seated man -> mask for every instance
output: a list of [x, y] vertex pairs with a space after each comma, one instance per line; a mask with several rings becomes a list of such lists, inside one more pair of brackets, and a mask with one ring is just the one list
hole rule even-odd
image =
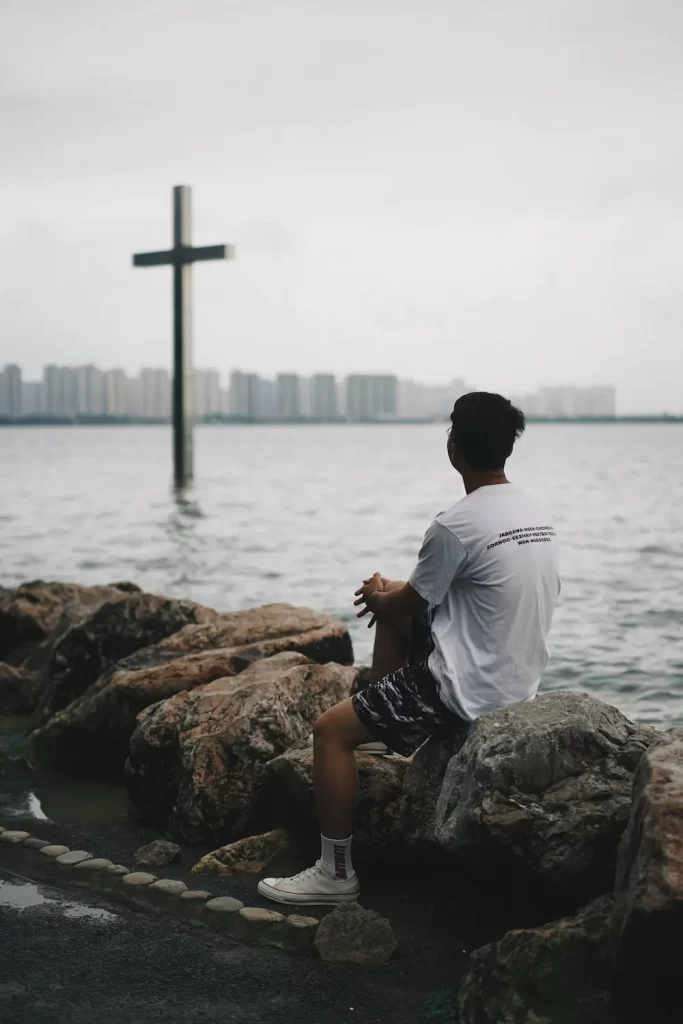
[[[314, 786], [321, 832], [322, 856], [314, 866], [290, 878], [267, 878], [259, 884], [259, 893], [277, 902], [298, 905], [324, 905], [356, 900], [360, 889], [351, 861], [351, 833], [357, 789], [356, 747], [376, 740], [407, 757], [430, 736], [472, 721], [488, 711], [535, 698], [548, 655], [546, 642], [559, 592], [556, 534], [543, 507], [505, 477], [505, 462], [526, 425], [523, 414], [504, 398], [490, 393], [469, 393], [455, 402], [447, 446], [449, 461], [462, 477], [466, 496], [438, 515], [426, 533], [415, 570], [407, 583], [390, 582], [376, 572], [356, 593], [360, 617], [369, 613], [376, 624], [372, 684], [320, 716], [314, 727]], [[431, 622], [431, 652], [426, 659], [410, 660], [416, 622]]]

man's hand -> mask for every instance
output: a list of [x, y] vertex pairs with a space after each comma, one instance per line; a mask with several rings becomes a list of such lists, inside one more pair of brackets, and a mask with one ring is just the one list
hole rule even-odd
[[371, 613], [372, 617], [368, 624], [368, 628], [372, 627], [376, 620], [376, 614], [378, 610], [378, 604], [376, 596], [384, 591], [386, 580], [382, 577], [380, 573], [375, 573], [373, 576], [365, 580], [362, 587], [355, 592], [356, 599], [354, 606], [363, 606], [357, 614], [359, 618]]

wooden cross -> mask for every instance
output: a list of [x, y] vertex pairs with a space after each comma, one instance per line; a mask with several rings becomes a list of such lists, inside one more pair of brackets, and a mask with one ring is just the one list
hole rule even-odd
[[193, 247], [191, 240], [191, 186], [181, 185], [173, 187], [173, 248], [169, 250], [135, 254], [133, 258], [133, 266], [173, 265], [173, 375], [172, 398], [174, 473], [176, 485], [182, 486], [191, 479], [193, 472], [192, 402], [193, 390], [192, 347], [192, 283], [191, 266], [194, 261], [235, 258], [235, 250], [233, 246], [221, 245]]

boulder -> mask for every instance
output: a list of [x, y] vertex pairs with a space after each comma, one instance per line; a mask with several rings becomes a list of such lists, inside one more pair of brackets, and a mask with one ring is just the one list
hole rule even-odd
[[181, 856], [181, 849], [177, 844], [163, 840], [156, 840], [137, 849], [133, 856], [134, 863], [137, 868], [157, 868], [166, 866], [179, 860]]
[[[385, 848], [398, 842], [401, 838], [400, 816], [402, 783], [409, 761], [397, 755], [381, 756], [356, 752], [359, 778], [359, 791], [354, 830], [355, 840], [370, 847]], [[312, 779], [313, 769], [313, 752], [311, 744], [307, 742], [274, 759], [267, 765], [269, 797], [278, 814], [286, 820], [294, 810], [315, 821], [316, 813]]]
[[608, 935], [612, 898], [605, 895], [595, 900], [573, 917], [555, 921], [540, 927], [510, 931], [499, 941], [483, 947], [472, 954], [458, 993], [459, 1024], [600, 1024], [616, 1024], [617, 1018], [610, 994], [610, 960], [608, 950]]
[[585, 897], [607, 891], [612, 885], [617, 847], [629, 817], [633, 774], [642, 756], [657, 734], [652, 728], [630, 722], [618, 710], [584, 693], [552, 692], [528, 702], [486, 714], [471, 725], [464, 744], [448, 763], [437, 804], [433, 834], [441, 848], [474, 864], [505, 870], [518, 867], [543, 880], [570, 888]]
[[202, 858], [192, 867], [192, 874], [199, 874], [209, 872], [220, 875], [230, 875], [243, 872], [254, 873], [261, 872], [273, 859], [286, 851], [290, 845], [290, 838], [284, 830], [279, 829], [260, 835], [247, 837], [213, 851]]
[[126, 776], [132, 818], [193, 842], [215, 837], [227, 841], [245, 836], [257, 822], [259, 801], [263, 792], [267, 763], [308, 734], [316, 717], [347, 695], [355, 677], [355, 669], [334, 664], [319, 666], [293, 651], [256, 662], [235, 678], [223, 678], [190, 692], [184, 692], [151, 707], [141, 714], [131, 741]]
[[440, 851], [435, 834], [435, 822], [436, 808], [447, 766], [464, 742], [469, 728], [464, 721], [447, 739], [431, 738], [416, 751], [407, 767], [403, 780], [400, 815], [401, 819], [400, 827], [403, 838], [408, 844], [438, 857]]
[[365, 909], [355, 902], [338, 905], [333, 911], [323, 918], [316, 932], [314, 944], [322, 960], [327, 963], [347, 964], [359, 966], [381, 966], [387, 963], [396, 950], [398, 943], [389, 921], [374, 911]]
[[124, 594], [124, 599], [106, 603], [86, 619], [71, 626], [55, 643], [48, 667], [48, 680], [38, 713], [39, 722], [43, 722], [77, 698], [111, 666], [142, 648], [155, 644], [190, 624], [205, 622], [218, 615], [215, 611], [189, 601], [176, 600], [137, 591]]
[[0, 715], [30, 715], [40, 697], [43, 687], [42, 677], [40, 673], [12, 666], [0, 661]]
[[55, 634], [59, 635], [72, 624], [83, 620], [105, 602], [125, 599], [124, 593], [115, 587], [107, 586], [88, 587], [77, 584], [39, 581], [25, 583], [12, 590], [4, 590], [0, 595], [0, 658], [16, 667], [30, 661], [30, 668], [40, 668], [49, 658], [50, 648], [46, 647], [42, 655], [37, 649], [43, 647]]
[[113, 778], [121, 777], [137, 715], [150, 705], [221, 678], [235, 676], [257, 660], [287, 651], [300, 652], [312, 658], [327, 661], [336, 654], [344, 660], [352, 660], [352, 647], [346, 628], [342, 623], [326, 615], [286, 605], [272, 605], [261, 608], [222, 615], [201, 624], [187, 626], [157, 644], [141, 649], [108, 669], [79, 697], [31, 734], [38, 762], [47, 767]]
[[683, 944], [683, 729], [663, 734], [641, 760], [636, 774], [631, 815], [619, 848], [615, 890], [615, 904], [612, 928], [618, 975], [630, 1001], [644, 996], [645, 1006], [653, 991], [664, 993], [680, 1007], [683, 996], [683, 980], [680, 963]]

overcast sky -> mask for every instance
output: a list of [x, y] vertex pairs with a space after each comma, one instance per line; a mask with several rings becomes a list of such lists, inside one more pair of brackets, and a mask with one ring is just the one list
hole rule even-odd
[[172, 272], [167, 268], [131, 269], [131, 252], [166, 248], [170, 242], [170, 185], [194, 185], [194, 244], [236, 243], [238, 261], [199, 264], [195, 269], [195, 364], [274, 370], [388, 371], [436, 383], [460, 376], [480, 388], [519, 392], [547, 383], [615, 383], [621, 411], [683, 411], [683, 8], [677, 0], [131, 0], [2, 0], [0, 7], [0, 362], [17, 361], [34, 377], [47, 361], [126, 366], [169, 364]]

